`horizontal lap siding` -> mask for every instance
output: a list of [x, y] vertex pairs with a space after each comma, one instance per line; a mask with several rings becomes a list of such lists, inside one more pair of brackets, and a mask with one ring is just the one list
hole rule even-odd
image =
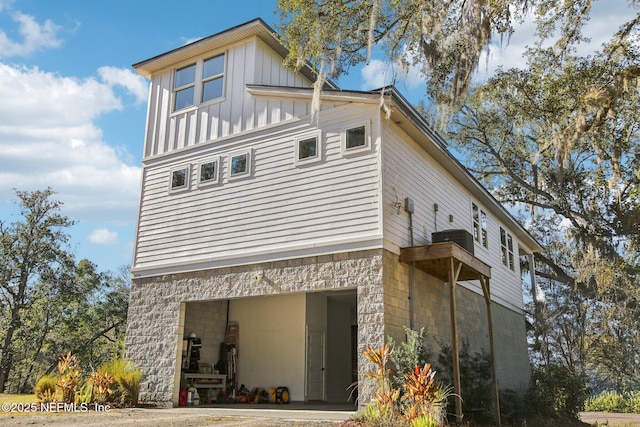
[[[226, 137], [284, 121], [306, 116], [310, 113], [308, 102], [301, 100], [280, 100], [266, 101], [253, 98], [246, 89], [246, 84], [261, 84], [281, 86], [310, 87], [311, 83], [299, 73], [284, 68], [282, 64], [283, 58], [258, 39], [251, 39], [226, 49], [226, 68], [224, 78], [224, 96], [221, 101], [208, 103], [196, 108], [188, 108], [181, 112], [172, 113], [173, 68], [164, 71], [153, 76], [151, 83], [150, 105], [147, 123], [148, 130], [145, 143], [144, 157], [150, 157]], [[205, 58], [224, 52], [220, 51], [201, 57]], [[195, 62], [197, 58], [176, 67]]]
[[[342, 133], [346, 127], [361, 123], [363, 118], [377, 112], [377, 107], [335, 109], [321, 114], [322, 142], [322, 161], [297, 167], [294, 163], [294, 141], [296, 136], [314, 132], [316, 122], [296, 122], [279, 131], [259, 132], [250, 139], [231, 141], [222, 144], [210, 143], [191, 154], [185, 152], [181, 158], [146, 167], [140, 215], [134, 268], [165, 267], [174, 263], [199, 262], [224, 257], [268, 250], [278, 251], [287, 248], [328, 245], [348, 239], [367, 240], [381, 235], [378, 207], [379, 182], [377, 149], [344, 157], [341, 151]], [[227, 174], [229, 165], [227, 153], [252, 148], [252, 177], [229, 181]], [[197, 187], [197, 162], [217, 157], [221, 162], [220, 183], [201, 188]], [[187, 163], [191, 168], [191, 188], [187, 191], [170, 194], [168, 190], [170, 169]]]
[[[441, 165], [401, 130], [391, 122], [382, 122], [383, 153], [383, 183], [384, 233], [385, 240], [394, 248], [406, 247], [410, 245], [408, 215], [402, 210], [399, 216], [393, 205], [397, 198], [404, 205], [404, 197], [410, 197], [414, 202], [415, 212], [413, 216], [414, 245], [422, 245], [430, 243], [433, 232], [451, 229], [464, 229], [473, 234], [472, 227], [471, 202], [475, 202], [487, 213], [487, 230], [489, 245], [487, 249], [475, 243], [475, 256], [492, 267], [491, 289], [493, 299], [515, 310], [522, 311], [522, 291], [517, 260], [518, 248], [514, 239], [514, 254], [516, 258], [516, 271], [511, 271], [502, 265], [499, 226], [507, 228], [497, 220], [488, 207], [478, 204], [469, 190], [465, 188]], [[478, 293], [482, 293], [479, 283], [475, 281], [464, 284]], [[436, 214], [434, 207], [435, 203], [439, 206]]]

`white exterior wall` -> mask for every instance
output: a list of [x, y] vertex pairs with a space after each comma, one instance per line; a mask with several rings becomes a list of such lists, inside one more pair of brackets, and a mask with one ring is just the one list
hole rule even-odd
[[[251, 97], [246, 90], [246, 84], [264, 84], [284, 86], [309, 87], [311, 83], [300, 74], [284, 68], [282, 64], [282, 58], [257, 38], [253, 37], [243, 42], [228, 47], [219, 51], [210, 52], [204, 56], [194, 57], [152, 76], [144, 154], [147, 158], [218, 139], [288, 120], [305, 116], [309, 113], [308, 103], [301, 100], [285, 100], [271, 101], [261, 100]], [[209, 58], [225, 52], [224, 97], [200, 105], [173, 112], [174, 70], [193, 63], [197, 60]]]
[[291, 401], [304, 401], [305, 351], [305, 294], [285, 295], [231, 300], [229, 317], [231, 322], [237, 322], [239, 326], [238, 359], [238, 384], [245, 384], [248, 388], [261, 387], [267, 389], [271, 387], [288, 386]]
[[[433, 231], [442, 231], [450, 229], [463, 229], [469, 231], [473, 236], [472, 203], [476, 203], [487, 215], [487, 232], [489, 244], [488, 249], [475, 241], [475, 256], [492, 267], [491, 290], [493, 300], [519, 312], [523, 310], [522, 294], [518, 255], [518, 243], [513, 232], [499, 222], [489, 209], [478, 202], [469, 191], [459, 184], [449, 172], [392, 122], [383, 120], [381, 131], [383, 143], [383, 195], [385, 248], [399, 254], [399, 248], [410, 246], [409, 222], [408, 215], [402, 207], [399, 215], [393, 205], [397, 200], [404, 205], [404, 197], [410, 197], [414, 202], [415, 212], [413, 216], [414, 245], [430, 244]], [[501, 255], [500, 234], [499, 229], [502, 225], [514, 238], [514, 249], [515, 271], [502, 265]], [[460, 284], [482, 295], [480, 284], [474, 281]], [[439, 206], [436, 214], [434, 204]], [[453, 221], [449, 222], [452, 214]]]
[[[358, 105], [338, 107], [323, 111], [318, 120], [310, 123], [309, 118], [210, 143], [145, 162], [139, 220], [133, 266], [134, 273], [153, 274], [199, 268], [208, 268], [274, 259], [334, 252], [342, 250], [368, 249], [381, 246], [382, 233], [380, 215], [379, 140], [373, 136], [371, 150], [349, 155], [342, 154], [343, 136], [345, 129], [370, 121], [372, 130], [378, 128], [378, 105]], [[295, 166], [295, 137], [315, 132], [317, 123], [322, 131], [321, 146], [322, 161]], [[253, 171], [250, 177], [229, 180], [228, 175], [228, 153], [251, 149]], [[220, 183], [199, 188], [197, 182], [197, 164], [204, 159], [218, 159], [220, 163]], [[189, 189], [179, 192], [169, 192], [171, 168], [188, 165], [191, 172]]]

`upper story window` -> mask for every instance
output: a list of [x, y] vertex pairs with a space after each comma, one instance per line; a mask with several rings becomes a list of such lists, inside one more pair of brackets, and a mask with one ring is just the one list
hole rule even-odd
[[202, 102], [203, 102], [222, 97], [223, 93], [224, 61], [226, 55], [222, 54], [206, 60], [203, 62], [202, 87]]
[[171, 175], [170, 190], [175, 191], [187, 189], [189, 184], [189, 170], [188, 166], [184, 166], [176, 168], [171, 170]]
[[514, 264], [513, 241], [512, 236], [501, 227], [500, 228], [501, 249], [502, 253], [502, 263], [513, 271], [515, 268]]
[[219, 163], [218, 159], [210, 159], [200, 163], [198, 168], [199, 172], [199, 176], [198, 179], [199, 185], [213, 184], [218, 182], [219, 178], [219, 169], [218, 165]]
[[196, 64], [192, 64], [177, 70], [176, 69], [174, 89], [175, 95], [175, 110], [177, 110], [188, 107], [194, 104], [195, 80]]
[[473, 229], [474, 239], [481, 244], [486, 248], [488, 248], [487, 227], [487, 217], [485, 212], [481, 209], [474, 203], [472, 203]]
[[251, 151], [245, 151], [241, 152], [229, 154], [229, 175], [228, 175], [230, 179], [248, 176], [251, 174]]
[[349, 128], [344, 132], [343, 154], [345, 154], [367, 150], [370, 147], [369, 124], [362, 124], [355, 127]]
[[296, 154], [295, 161], [296, 164], [302, 164], [320, 160], [321, 156], [320, 151], [321, 132], [317, 132], [316, 134], [301, 136], [295, 140], [295, 150]]
[[194, 63], [178, 69], [175, 71], [174, 94], [174, 111], [196, 105], [196, 102], [201, 103], [223, 97], [223, 90], [225, 63], [225, 54], [221, 54], [216, 56]]

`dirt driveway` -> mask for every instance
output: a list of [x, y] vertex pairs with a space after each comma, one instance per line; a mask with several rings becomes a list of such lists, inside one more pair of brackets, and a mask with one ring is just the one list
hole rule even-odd
[[139, 426], [160, 427], [181, 426], [192, 427], [209, 425], [213, 426], [272, 427], [313, 427], [336, 426], [352, 416], [353, 412], [343, 411], [314, 411], [292, 410], [249, 409], [193, 408], [151, 409], [131, 408], [133, 409], [116, 409], [100, 412], [83, 412], [23, 413], [0, 413], [0, 426], [32, 426], [36, 425], [59, 426], [91, 426], [95, 427], [114, 426]]

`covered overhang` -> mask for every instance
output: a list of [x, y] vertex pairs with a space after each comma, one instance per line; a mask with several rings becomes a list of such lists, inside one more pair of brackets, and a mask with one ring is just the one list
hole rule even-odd
[[456, 285], [458, 281], [467, 281], [478, 280], [481, 285], [486, 305], [490, 343], [490, 352], [492, 368], [494, 399], [497, 426], [501, 426], [500, 417], [499, 392], [496, 371], [493, 325], [492, 320], [490, 283], [491, 267], [457, 244], [452, 242], [443, 242], [422, 246], [401, 248], [400, 261], [409, 263], [416, 268], [445, 282], [449, 283], [450, 289], [450, 309], [452, 336], [453, 367], [456, 414], [458, 421], [462, 420], [462, 407], [457, 320], [456, 297]]

